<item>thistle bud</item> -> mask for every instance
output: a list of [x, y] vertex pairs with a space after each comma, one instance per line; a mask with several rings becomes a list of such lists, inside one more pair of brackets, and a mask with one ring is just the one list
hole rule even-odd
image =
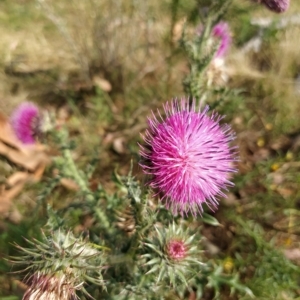
[[[104, 267], [105, 259], [105, 255], [94, 247], [95, 246], [82, 238], [83, 237], [76, 238], [71, 232], [65, 233], [59, 229], [48, 236], [44, 234], [42, 241], [35, 240], [27, 242], [32, 246], [29, 248], [24, 248], [17, 245], [18, 249], [25, 254], [20, 257], [15, 257], [13, 262], [18, 264], [27, 265], [26, 271], [30, 271], [31, 274], [28, 281], [29, 287], [22, 300], [52, 299], [65, 300], [76, 299], [76, 291], [81, 291], [89, 296], [83, 285], [88, 282], [101, 286], [105, 285], [101, 273]], [[97, 248], [101, 248], [99, 245]]]
[[266, 6], [271, 10], [278, 13], [282, 13], [286, 11], [289, 8], [290, 0], [262, 0], [262, 3]]
[[202, 268], [204, 264], [200, 260], [198, 247], [194, 244], [196, 239], [195, 235], [190, 235], [188, 231], [184, 231], [181, 226], [177, 226], [174, 222], [169, 228], [161, 228], [155, 227], [156, 231], [147, 241], [145, 244], [147, 253], [142, 256], [148, 261], [143, 265], [149, 269], [147, 274], [158, 272], [156, 279], [157, 283], [165, 280], [174, 287], [176, 287], [178, 283], [188, 284], [188, 278], [191, 278], [191, 272], [199, 273], [199, 267]]
[[252, 2], [261, 3], [263, 4], [272, 11], [278, 13], [282, 13], [288, 10], [290, 4], [290, 0], [252, 0]]
[[166, 246], [166, 251], [170, 259], [174, 260], [175, 261], [179, 261], [185, 258], [187, 254], [187, 248], [183, 240], [170, 240], [168, 244]]
[[60, 275], [57, 274], [52, 276], [43, 275], [42, 273], [38, 272], [31, 276], [30, 280], [30, 286], [24, 295], [23, 300], [65, 300], [69, 300], [78, 299], [75, 293], [75, 288], [71, 286], [69, 282], [67, 281], [66, 276], [62, 274]]

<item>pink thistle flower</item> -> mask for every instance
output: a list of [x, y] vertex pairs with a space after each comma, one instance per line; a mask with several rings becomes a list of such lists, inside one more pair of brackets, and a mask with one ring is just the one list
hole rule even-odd
[[226, 125], [221, 126], [219, 123], [222, 117], [214, 113], [210, 116], [207, 115], [208, 107], [201, 111], [196, 109], [194, 100], [190, 105], [189, 100], [183, 99], [181, 101], [173, 100], [170, 105], [167, 102], [164, 106], [166, 117], [160, 121], [154, 116], [148, 119], [149, 127], [145, 134], [144, 139], [146, 146], [141, 148], [140, 154], [146, 161], [140, 165], [145, 173], [152, 175], [152, 179], [149, 184], [153, 188], [163, 195], [162, 199], [166, 201], [167, 207], [171, 209], [174, 213], [180, 212], [182, 214], [191, 211], [194, 215], [198, 211], [203, 212], [202, 204], [206, 203], [212, 210], [217, 208], [218, 201], [216, 197], [225, 195], [221, 190], [233, 184], [229, 181], [229, 177], [230, 173], [236, 170], [231, 166], [235, 160], [233, 148], [229, 146], [229, 142], [233, 140], [234, 136], [231, 132], [230, 127]]
[[11, 116], [11, 123], [15, 133], [19, 140], [25, 144], [35, 144], [35, 135], [39, 132], [40, 120], [40, 116], [38, 107], [34, 104], [30, 102], [24, 102], [17, 107], [13, 112]]
[[289, 8], [290, 0], [262, 0], [262, 3], [266, 5], [269, 9], [275, 12], [280, 13], [284, 12]]
[[172, 240], [168, 242], [167, 247], [167, 253], [170, 259], [171, 258], [173, 260], [180, 260], [184, 259], [187, 255], [188, 250], [187, 252], [186, 246], [182, 240]]
[[225, 22], [220, 22], [214, 26], [212, 30], [212, 33], [213, 37], [221, 39], [220, 40], [220, 45], [216, 53], [216, 57], [219, 58], [224, 57], [227, 51], [230, 46], [232, 41], [228, 24]]

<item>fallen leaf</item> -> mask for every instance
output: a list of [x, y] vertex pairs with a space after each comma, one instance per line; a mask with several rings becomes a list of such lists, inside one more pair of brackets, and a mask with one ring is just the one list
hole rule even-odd
[[288, 249], [284, 250], [284, 254], [287, 259], [292, 260], [300, 260], [300, 250], [299, 248], [295, 248], [293, 249]]
[[94, 76], [93, 78], [93, 82], [95, 86], [97, 86], [102, 90], [106, 92], [110, 92], [112, 90], [112, 86], [110, 82], [105, 79], [102, 78], [98, 76]]
[[67, 178], [62, 178], [60, 181], [61, 185], [70, 190], [74, 191], [78, 191], [79, 189], [79, 188], [78, 184], [71, 179]]
[[6, 184], [9, 186], [13, 186], [21, 182], [26, 181], [29, 179], [27, 178], [31, 175], [26, 172], [25, 172], [18, 171], [13, 174], [6, 180]]

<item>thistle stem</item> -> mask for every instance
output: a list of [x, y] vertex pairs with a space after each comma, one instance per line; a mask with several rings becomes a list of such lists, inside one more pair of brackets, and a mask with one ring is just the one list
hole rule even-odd
[[70, 171], [70, 174], [78, 185], [81, 191], [87, 195], [88, 195], [92, 196], [92, 197], [88, 197], [87, 196], [88, 200], [92, 200], [93, 197], [93, 196], [91, 192], [87, 185], [87, 182], [83, 179], [78, 170], [71, 155], [70, 149], [66, 148], [63, 151], [63, 157], [65, 158], [67, 167], [68, 167], [68, 171]]
[[68, 135], [67, 131], [63, 130], [57, 135], [60, 145], [62, 145], [62, 154], [65, 161], [63, 168], [64, 176], [71, 177], [78, 185], [81, 191], [84, 195], [88, 203], [92, 204], [92, 210], [100, 223], [102, 228], [106, 230], [108, 234], [112, 235], [114, 231], [112, 227], [106, 214], [97, 206], [95, 194], [91, 191], [88, 184], [88, 180], [81, 174], [72, 157], [71, 152], [69, 147], [63, 145], [66, 140], [68, 139]]

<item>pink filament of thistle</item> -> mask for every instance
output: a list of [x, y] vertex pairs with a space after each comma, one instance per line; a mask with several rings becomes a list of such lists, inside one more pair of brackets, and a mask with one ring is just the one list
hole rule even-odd
[[29, 102], [24, 102], [17, 107], [12, 114], [11, 119], [11, 123], [15, 133], [19, 140], [25, 144], [35, 144], [35, 139], [34, 135], [38, 129], [39, 117], [39, 109], [33, 103]]
[[232, 40], [230, 34], [230, 32], [228, 24], [225, 22], [220, 22], [214, 26], [212, 30], [212, 35], [215, 37], [220, 39], [220, 45], [216, 53], [216, 57], [223, 57], [226, 53], [231, 44]]
[[170, 258], [174, 260], [180, 260], [184, 259], [187, 255], [187, 250], [185, 245], [183, 241], [177, 240], [171, 240], [167, 245], [167, 253]]

